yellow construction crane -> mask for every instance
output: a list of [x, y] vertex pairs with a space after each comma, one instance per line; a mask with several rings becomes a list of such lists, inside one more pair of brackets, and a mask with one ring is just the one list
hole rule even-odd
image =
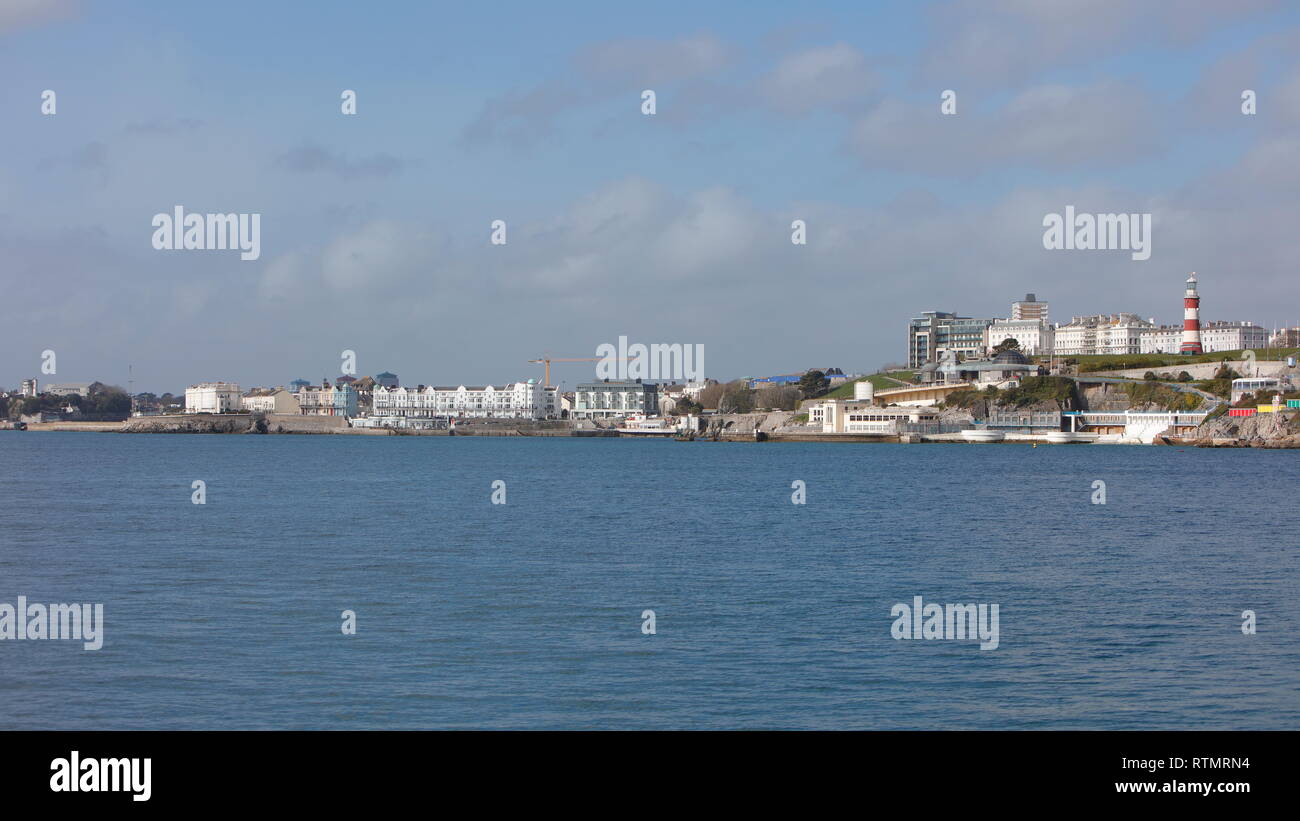
[[[545, 363], [545, 371], [544, 386], [551, 387], [550, 372], [550, 366], [552, 362], [595, 362], [602, 361], [605, 357], [573, 358], [566, 358], [544, 357], [527, 361], [531, 364]], [[628, 357], [618, 357], [615, 361], [627, 361]]]

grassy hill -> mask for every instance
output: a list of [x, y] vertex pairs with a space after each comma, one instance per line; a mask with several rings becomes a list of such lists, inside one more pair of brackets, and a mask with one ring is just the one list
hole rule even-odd
[[909, 384], [915, 376], [914, 371], [895, 371], [893, 372], [873, 374], [838, 386], [827, 394], [825, 398], [840, 399], [852, 399], [854, 395], [854, 383], [865, 380], [870, 381], [877, 391], [892, 388], [901, 387], [900, 382]]
[[[1166, 368], [1189, 364], [1219, 362], [1225, 359], [1241, 362], [1243, 351], [1224, 351], [1194, 356], [1187, 356], [1175, 354], [1105, 355], [1084, 355], [1065, 357], [1079, 362], [1079, 373], [1138, 368]], [[1253, 349], [1258, 361], [1285, 359], [1288, 356], [1300, 356], [1300, 349], [1292, 348]]]

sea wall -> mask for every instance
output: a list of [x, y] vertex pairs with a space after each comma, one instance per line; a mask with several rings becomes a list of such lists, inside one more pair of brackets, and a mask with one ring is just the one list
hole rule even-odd
[[[1182, 371], [1186, 371], [1193, 379], [1212, 379], [1221, 366], [1220, 362], [1177, 364], [1176, 365], [1094, 372], [1080, 374], [1082, 378], [1104, 376], [1139, 379], [1143, 378], [1147, 372], [1153, 372], [1163, 379], [1174, 380]], [[1261, 360], [1256, 363], [1259, 376], [1272, 377], [1288, 371], [1294, 372], [1294, 369], [1288, 369], [1284, 360]], [[1241, 359], [1228, 359], [1229, 366], [1239, 372], [1244, 374], [1248, 362]]]
[[311, 434], [344, 433], [350, 430], [345, 417], [309, 416], [290, 414], [265, 414], [266, 433]]

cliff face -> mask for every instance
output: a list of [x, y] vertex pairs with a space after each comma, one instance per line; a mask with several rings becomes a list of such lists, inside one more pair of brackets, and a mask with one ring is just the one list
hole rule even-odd
[[1121, 385], [1109, 384], [1092, 385], [1080, 391], [1080, 397], [1083, 410], [1099, 412], [1116, 411], [1122, 411], [1130, 409], [1130, 401], [1128, 396]]
[[1195, 444], [1200, 446], [1217, 447], [1229, 446], [1271, 448], [1300, 448], [1300, 412], [1260, 413], [1249, 417], [1231, 417], [1223, 415], [1198, 427]]
[[772, 432], [785, 427], [803, 428], [802, 424], [797, 426], [792, 420], [796, 413], [789, 411], [773, 411], [741, 414], [718, 414], [710, 418], [710, 430], [719, 429], [729, 432], [750, 432], [756, 428], [765, 432]]
[[193, 415], [175, 416], [134, 417], [125, 421], [121, 432], [132, 433], [266, 433], [266, 421], [259, 415], [228, 415], [194, 414]]
[[[1101, 412], [1132, 410], [1137, 412], [1164, 411], [1179, 409], [1209, 410], [1222, 399], [1206, 392], [1184, 386], [1178, 389], [1159, 383], [1141, 383], [1127, 384], [1094, 384], [1080, 390], [1081, 410]], [[1191, 403], [1184, 406], [1183, 401]]]

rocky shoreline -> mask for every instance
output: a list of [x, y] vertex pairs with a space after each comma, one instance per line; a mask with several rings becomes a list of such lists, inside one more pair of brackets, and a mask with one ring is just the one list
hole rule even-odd
[[[346, 419], [335, 417], [311, 417], [259, 414], [205, 414], [135, 417], [120, 423], [56, 422], [31, 424], [29, 430], [97, 432], [192, 434], [252, 434], [421, 435], [448, 436], [448, 431], [401, 431], [347, 427]], [[1282, 412], [1243, 417], [1219, 416], [1204, 423], [1194, 436], [1159, 435], [1154, 443], [1184, 447], [1228, 448], [1300, 449], [1300, 412]], [[899, 442], [899, 437], [824, 434], [797, 420], [792, 411], [721, 415], [711, 418], [710, 431], [717, 430], [724, 441], [754, 441], [753, 430], [762, 431], [766, 441], [837, 442]], [[477, 420], [458, 429], [455, 436], [544, 436], [548, 437], [618, 435], [612, 430], [589, 430], [569, 423], [553, 422], [532, 424], [515, 420]], [[969, 411], [958, 409], [941, 410], [941, 420], [946, 424], [969, 423], [974, 419]]]

